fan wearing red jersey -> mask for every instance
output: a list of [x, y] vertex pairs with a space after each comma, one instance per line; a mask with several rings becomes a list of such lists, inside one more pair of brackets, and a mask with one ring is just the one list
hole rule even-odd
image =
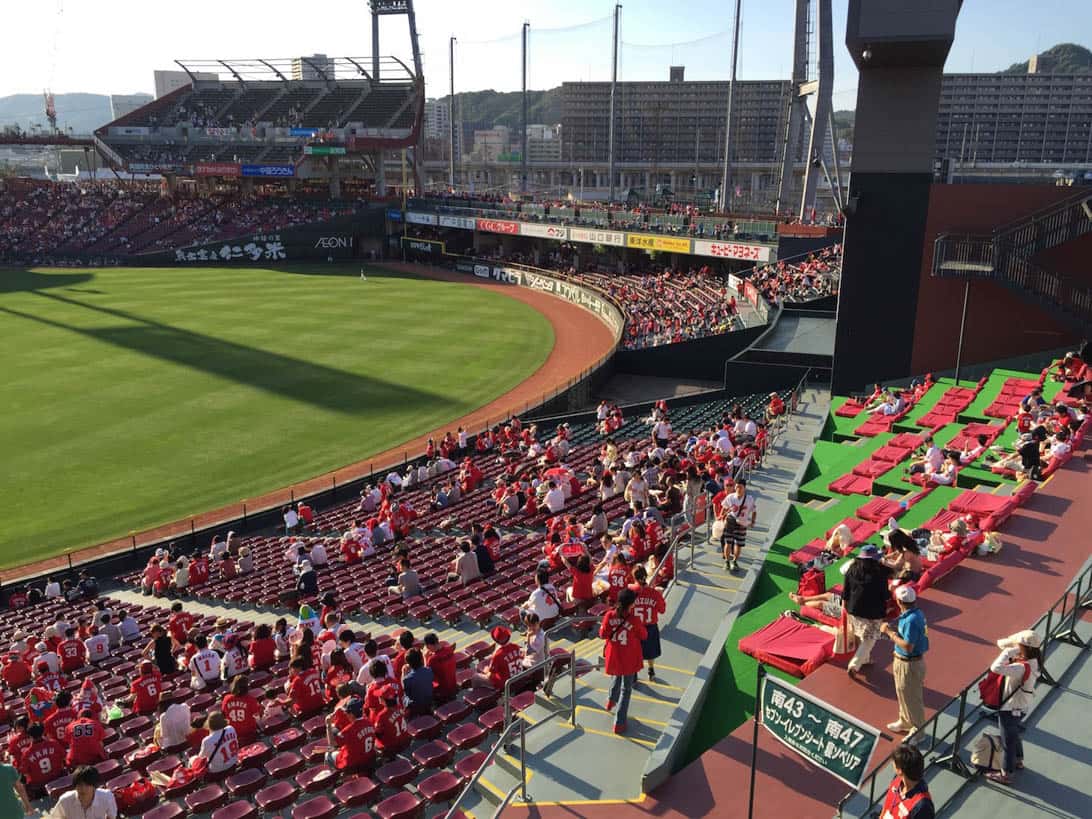
[[634, 571], [635, 584], [628, 587], [636, 594], [632, 610], [645, 626], [648, 636], [641, 641], [643, 659], [647, 662], [647, 672], [649, 680], [656, 680], [654, 662], [661, 654], [660, 638], [658, 624], [658, 617], [666, 612], [666, 605], [663, 595], [659, 589], [648, 585], [648, 573], [644, 566], [638, 565]]
[[393, 755], [404, 749], [409, 743], [411, 738], [408, 729], [406, 712], [402, 704], [401, 688], [389, 684], [382, 687], [378, 694], [383, 703], [383, 707], [377, 715], [375, 725], [376, 743], [379, 750], [388, 755]]
[[63, 745], [67, 745], [67, 727], [77, 719], [76, 711], [72, 708], [72, 694], [68, 691], [62, 691], [57, 693], [54, 700], [55, 708], [43, 721], [46, 736], [55, 739]]
[[258, 735], [258, 721], [262, 713], [261, 705], [256, 697], [249, 693], [249, 682], [246, 674], [241, 674], [232, 679], [230, 691], [222, 700], [220, 709], [229, 724], [235, 729], [239, 743], [244, 746], [255, 741]]
[[29, 718], [24, 714], [16, 718], [13, 728], [6, 740], [6, 750], [11, 763], [18, 768], [22, 754], [33, 744], [33, 740], [30, 736], [28, 731], [30, 724]]
[[519, 645], [511, 642], [511, 633], [509, 629], [503, 626], [497, 626], [491, 632], [491, 636], [497, 646], [491, 658], [486, 666], [474, 676], [474, 683], [480, 686], [491, 687], [498, 690], [503, 690], [508, 679], [523, 670], [522, 659], [522, 652]]
[[154, 714], [158, 708], [163, 689], [163, 683], [162, 676], [153, 662], [146, 660], [141, 662], [138, 676], [132, 683], [130, 689], [132, 696], [132, 710], [134, 714], [143, 715]]
[[604, 640], [605, 673], [613, 678], [606, 710], [610, 713], [618, 705], [614, 723], [614, 732], [620, 734], [625, 732], [630, 698], [636, 677], [643, 665], [641, 642], [649, 636], [646, 627], [632, 609], [636, 596], [632, 589], [626, 587], [619, 593], [616, 606], [604, 615], [598, 635]]
[[188, 634], [196, 622], [195, 616], [183, 610], [182, 602], [175, 602], [171, 608], [172, 612], [168, 619], [167, 629], [174, 643], [174, 648], [178, 649], [186, 644]]
[[289, 678], [284, 689], [291, 699], [291, 709], [294, 715], [301, 717], [311, 716], [321, 711], [325, 703], [323, 686], [319, 673], [316, 669], [308, 667], [307, 662], [303, 658], [297, 657], [290, 665]]
[[436, 634], [430, 632], [424, 636], [425, 658], [427, 666], [433, 671], [434, 679], [434, 698], [442, 702], [449, 700], [454, 697], [458, 690], [457, 673], [457, 663], [454, 654], [454, 647], [450, 644], [440, 642]]
[[71, 673], [87, 664], [87, 651], [82, 641], [77, 638], [76, 628], [69, 627], [65, 631], [64, 638], [58, 646], [57, 651], [60, 659], [62, 673]]
[[327, 721], [327, 741], [338, 750], [327, 755], [327, 763], [338, 770], [354, 772], [374, 768], [376, 757], [376, 730], [370, 719], [365, 715], [362, 701], [356, 697], [349, 697], [340, 704], [338, 710], [344, 714], [337, 722], [332, 718]]
[[36, 722], [29, 727], [28, 734], [33, 743], [20, 756], [19, 769], [31, 798], [38, 798], [43, 794], [45, 785], [65, 774], [66, 770], [65, 759], [65, 748], [55, 739], [45, 735], [45, 728]]
[[103, 761], [108, 757], [104, 748], [105, 730], [102, 723], [95, 717], [94, 712], [88, 709], [81, 712], [78, 718], [67, 726], [66, 733], [66, 743], [68, 747], [66, 762], [71, 769], [81, 765], [92, 765]]

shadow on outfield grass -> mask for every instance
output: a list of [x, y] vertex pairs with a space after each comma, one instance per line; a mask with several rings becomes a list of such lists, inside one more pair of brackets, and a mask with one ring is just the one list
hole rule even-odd
[[262, 350], [153, 321], [125, 311], [88, 304], [63, 296], [37, 291], [35, 295], [70, 306], [83, 308], [129, 322], [122, 326], [90, 328], [77, 327], [58, 320], [0, 306], [0, 312], [68, 331], [226, 379], [270, 393], [325, 409], [353, 415], [366, 411], [408, 408], [426, 404], [445, 410], [457, 410], [457, 402], [435, 393], [341, 370], [312, 362]]
[[6, 269], [0, 271], [0, 294], [43, 290], [84, 284], [95, 278], [93, 273], [57, 273], [45, 274], [26, 269]]

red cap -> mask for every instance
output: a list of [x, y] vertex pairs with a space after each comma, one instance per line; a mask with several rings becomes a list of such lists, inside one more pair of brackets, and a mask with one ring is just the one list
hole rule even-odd
[[492, 629], [491, 634], [493, 640], [497, 643], [502, 645], [508, 643], [511, 637], [511, 632], [506, 626], [497, 626]]

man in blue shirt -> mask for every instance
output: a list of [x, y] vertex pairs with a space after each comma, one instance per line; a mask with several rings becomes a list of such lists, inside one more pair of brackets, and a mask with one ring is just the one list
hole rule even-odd
[[420, 650], [416, 648], [412, 648], [406, 652], [406, 664], [402, 682], [405, 693], [410, 701], [409, 711], [413, 714], [427, 714], [432, 710], [434, 674], [429, 667], [424, 664], [423, 656]]
[[894, 626], [885, 622], [880, 631], [894, 642], [893, 674], [899, 712], [899, 719], [887, 725], [888, 731], [914, 734], [911, 742], [919, 741], [925, 722], [923, 695], [926, 666], [924, 657], [929, 648], [925, 615], [916, 607], [916, 591], [910, 585], [900, 585], [894, 593], [901, 612]]

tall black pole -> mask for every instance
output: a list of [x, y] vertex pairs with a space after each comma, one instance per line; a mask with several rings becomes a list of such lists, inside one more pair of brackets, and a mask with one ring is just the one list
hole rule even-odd
[[763, 680], [766, 674], [764, 666], [759, 662], [756, 677], [757, 682], [754, 713], [753, 718], [753, 736], [748, 805], [748, 819], [753, 819], [757, 761], [757, 748], [759, 736], [759, 729], [761, 713], [762, 693]]
[[527, 143], [528, 113], [527, 90], [527, 41], [529, 22], [524, 22], [522, 29], [522, 94], [521, 105], [522, 113], [521, 120], [522, 124], [521, 143], [521, 169], [520, 192], [525, 194], [528, 188], [527, 183]]
[[731, 170], [732, 125], [731, 121], [734, 95], [737, 73], [740, 27], [741, 4], [743, 0], [736, 0], [735, 7], [735, 16], [733, 30], [733, 44], [731, 62], [731, 71], [728, 95], [725, 135], [725, 151], [722, 175], [720, 205], [722, 211], [727, 213], [730, 209], [728, 206], [730, 194]]
[[619, 25], [620, 11], [622, 7], [620, 3], [615, 5], [613, 20], [612, 53], [612, 70], [609, 100], [608, 151], [608, 183], [609, 189], [608, 202], [613, 202], [615, 195], [615, 130], [616, 108], [616, 92], [618, 65]]
[[452, 36], [449, 42], [449, 68], [450, 82], [449, 105], [449, 188], [454, 191], [455, 185], [455, 104], [454, 61], [454, 50], [456, 37]]

